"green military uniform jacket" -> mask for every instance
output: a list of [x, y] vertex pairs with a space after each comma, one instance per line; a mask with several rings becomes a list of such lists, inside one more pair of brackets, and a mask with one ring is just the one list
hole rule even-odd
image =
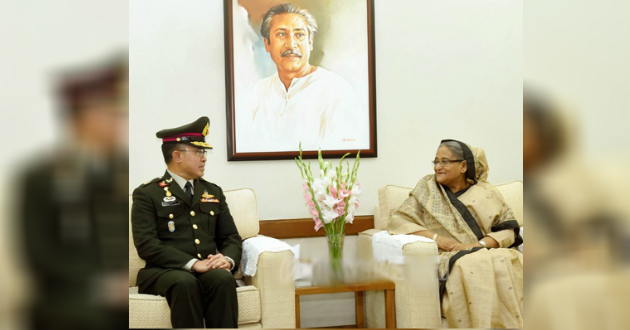
[[133, 193], [133, 202], [131, 218], [134, 243], [140, 257], [146, 261], [146, 266], [139, 271], [137, 279], [140, 292], [165, 272], [175, 269], [180, 269], [192, 259], [206, 259], [209, 254], [221, 253], [231, 258], [235, 263], [234, 272], [240, 263], [242, 248], [242, 241], [231, 215], [222, 190], [220, 187], [201, 178], [194, 181], [194, 192], [191, 204], [182, 189], [167, 172], [162, 178], [157, 178], [135, 189]]
[[62, 329], [77, 328], [89, 328], [104, 329], [117, 328], [120, 324], [121, 311], [110, 310], [95, 302], [95, 297], [101, 297], [105, 283], [100, 281], [110, 275], [118, 276], [128, 271], [127, 253], [128, 209], [127, 185], [128, 181], [128, 159], [124, 156], [106, 164], [99, 164], [79, 155], [80, 151], [72, 149], [59, 149], [54, 151], [54, 157], [41, 159], [38, 163], [25, 169], [21, 184], [23, 194], [20, 203], [21, 218], [19, 222], [24, 243], [24, 257], [34, 281], [32, 308], [28, 319], [32, 328]]

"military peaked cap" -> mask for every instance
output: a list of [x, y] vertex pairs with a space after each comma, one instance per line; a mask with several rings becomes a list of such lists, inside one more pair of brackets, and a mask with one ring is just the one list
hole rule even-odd
[[164, 144], [169, 143], [184, 143], [199, 148], [212, 149], [212, 146], [205, 142], [205, 136], [208, 135], [210, 122], [209, 118], [204, 116], [191, 123], [175, 128], [161, 130], [156, 133], [157, 138], [160, 138]]
[[64, 104], [67, 110], [73, 113], [78, 113], [90, 104], [104, 102], [112, 102], [121, 103], [121, 107], [114, 107], [119, 111], [125, 111], [128, 109], [122, 103], [127, 103], [128, 95], [128, 54], [122, 53], [100, 62], [73, 68], [59, 73], [57, 80], [57, 93], [60, 99]]

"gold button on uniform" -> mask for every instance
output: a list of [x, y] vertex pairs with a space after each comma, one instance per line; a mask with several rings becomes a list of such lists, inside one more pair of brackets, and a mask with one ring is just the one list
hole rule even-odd
[[211, 216], [214, 216], [214, 211], [212, 211], [210, 212]]
[[193, 227], [195, 230], [199, 228], [198, 227], [196, 224], [193, 224]]
[[173, 219], [174, 217], [174, 215], [173, 214], [169, 214], [169, 219]]
[[191, 211], [190, 214], [191, 216], [195, 216], [195, 212], [193, 211]]
[[200, 244], [200, 240], [199, 239], [195, 239], [195, 242], [198, 246]]
[[201, 259], [202, 259], [202, 258], [201, 254], [197, 254], [198, 258]]

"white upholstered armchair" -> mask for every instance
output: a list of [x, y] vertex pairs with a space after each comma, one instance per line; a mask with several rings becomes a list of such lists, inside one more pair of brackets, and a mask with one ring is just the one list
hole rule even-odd
[[[425, 240], [415, 241], [411, 240], [401, 241], [399, 255], [423, 262], [422, 266], [415, 265], [390, 263], [385, 264], [374, 259], [373, 240], [374, 235], [387, 229], [388, 222], [392, 214], [407, 198], [412, 188], [403, 187], [392, 185], [388, 185], [379, 189], [379, 203], [374, 212], [374, 222], [375, 228], [361, 233], [358, 239], [360, 258], [365, 263], [375, 264], [377, 269], [386, 269], [387, 276], [391, 277], [396, 284], [395, 297], [397, 328], [426, 328], [449, 327], [442, 322], [437, 269], [430, 266], [436, 264], [430, 259], [437, 260], [438, 250], [436, 243], [431, 240]], [[385, 328], [384, 300], [382, 292], [366, 292], [365, 300], [366, 304], [366, 327], [371, 328]], [[495, 185], [513, 211], [522, 229], [523, 223], [523, 181], [516, 181], [508, 183]]]
[[[244, 254], [258, 255], [254, 276], [244, 276], [243, 280], [246, 285], [237, 287], [237, 292], [239, 311], [238, 322], [239, 328], [295, 328], [295, 291], [292, 273], [294, 260], [294, 255], [289, 249], [276, 252], [264, 252], [265, 248], [260, 246], [260, 242], [267, 243], [273, 238], [265, 238], [256, 244], [244, 244]], [[136, 284], [136, 277], [139, 269], [144, 268], [145, 262], [138, 256], [133, 241], [130, 221], [129, 230], [129, 328], [171, 328], [170, 315], [170, 310], [165, 298], [160, 296], [144, 294], [139, 294]], [[254, 191], [250, 189], [225, 191], [225, 196], [239, 233], [244, 241], [258, 236], [259, 228], [256, 197]], [[253, 246], [258, 251], [248, 251], [246, 245]], [[131, 212], [132, 201], [130, 197], [129, 206]], [[281, 244], [276, 244], [275, 250], [281, 250], [276, 247]]]

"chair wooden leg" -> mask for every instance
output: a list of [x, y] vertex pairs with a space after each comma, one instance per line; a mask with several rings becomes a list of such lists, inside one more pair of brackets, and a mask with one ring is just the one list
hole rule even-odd
[[355, 293], [355, 304], [356, 324], [356, 328], [365, 328], [364, 317], [364, 292], [362, 291], [358, 291], [356, 292]]
[[300, 328], [300, 298], [301, 297], [297, 296], [295, 298], [295, 310], [296, 324], [296, 328]]
[[386, 328], [394, 328], [396, 327], [395, 312], [395, 301], [394, 290], [385, 290], [385, 298], [386, 320]]

